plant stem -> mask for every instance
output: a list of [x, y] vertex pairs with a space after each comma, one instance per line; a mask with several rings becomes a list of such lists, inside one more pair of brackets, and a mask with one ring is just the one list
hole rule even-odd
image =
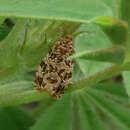
[[106, 49], [97, 50], [91, 51], [86, 51], [79, 53], [76, 54], [70, 57], [72, 59], [76, 59], [78, 58], [88, 60], [104, 61], [105, 62], [120, 63], [122, 63], [124, 61], [125, 57], [125, 48], [121, 46], [114, 46], [114, 47]]
[[69, 89], [68, 87], [67, 92], [70, 92], [78, 90], [85, 88], [91, 87], [93, 85], [103, 80], [107, 79], [116, 75], [120, 73], [124, 70], [130, 70], [130, 63], [126, 63], [128, 64], [118, 65], [112, 65], [111, 67], [107, 68], [102, 71], [95, 73], [95, 74], [84, 79], [76, 82], [69, 86]]

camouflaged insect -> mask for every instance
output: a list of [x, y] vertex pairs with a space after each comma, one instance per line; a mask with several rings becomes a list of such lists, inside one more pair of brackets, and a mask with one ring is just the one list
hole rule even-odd
[[35, 84], [35, 88], [40, 91], [46, 91], [53, 97], [57, 99], [59, 99], [64, 92], [71, 80], [73, 67], [73, 61], [68, 59], [66, 59], [74, 53], [74, 48], [72, 42], [72, 37], [70, 36], [66, 36], [66, 37], [62, 39], [63, 40], [57, 42], [52, 48], [44, 59], [41, 63], [39, 67], [37, 73], [36, 71]]

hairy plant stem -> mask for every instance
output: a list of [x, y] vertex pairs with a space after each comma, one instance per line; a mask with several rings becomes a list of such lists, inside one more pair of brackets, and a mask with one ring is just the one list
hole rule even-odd
[[79, 53], [75, 54], [72, 56], [70, 56], [70, 59], [76, 59], [78, 58], [88, 60], [102, 61], [107, 62], [118, 63], [122, 63], [124, 61], [125, 57], [125, 48], [121, 46], [113, 46], [112, 48], [104, 49], [97, 50], [91, 51], [86, 51]]
[[71, 85], [69, 87], [67, 90], [67, 92], [70, 92], [78, 90], [85, 88], [88, 88], [97, 83], [101, 81], [117, 75], [119, 74], [124, 70], [130, 70], [130, 63], [125, 63], [127, 64], [117, 65], [112, 65], [111, 67], [107, 68], [102, 71], [95, 73], [95, 74], [88, 77], [82, 80], [78, 81], [77, 81]]

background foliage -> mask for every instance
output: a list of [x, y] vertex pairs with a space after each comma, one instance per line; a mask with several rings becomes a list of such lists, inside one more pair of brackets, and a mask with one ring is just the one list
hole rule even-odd
[[[129, 29], [128, 25], [130, 16], [129, 15], [129, 10], [130, 4], [129, 0], [68, 0], [57, 0], [53, 1], [43, 0], [30, 0], [26, 1], [12, 0], [13, 1], [5, 0], [1, 0], [0, 3], [0, 129], [23, 130], [84, 130], [130, 130], [130, 104], [129, 100], [130, 90], [130, 44]], [[67, 34], [72, 35], [76, 53], [72, 56], [70, 58], [75, 60], [75, 64], [73, 74], [72, 83], [67, 90], [61, 99], [57, 101], [53, 99], [45, 92], [40, 93], [34, 89], [33, 84], [35, 73], [39, 64], [48, 51], [50, 47]], [[35, 102], [27, 105], [19, 105], [21, 104], [25, 104]]]

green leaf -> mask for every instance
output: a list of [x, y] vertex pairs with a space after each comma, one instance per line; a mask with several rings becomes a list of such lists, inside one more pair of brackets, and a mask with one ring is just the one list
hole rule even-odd
[[99, 17], [101, 18], [97, 18], [93, 20], [93, 22], [101, 27], [102, 29], [108, 36], [111, 40], [113, 44], [117, 45], [126, 44], [128, 37], [128, 26], [126, 22], [116, 19], [115, 19], [111, 17]]
[[58, 101], [50, 108], [49, 108], [47, 112], [46, 110], [46, 113], [42, 115], [39, 121], [40, 122], [38, 122], [30, 129], [33, 130], [42, 130], [44, 129], [49, 130], [53, 129], [54, 130], [61, 130], [61, 129], [63, 130], [70, 129], [70, 121], [71, 113], [70, 109], [71, 105], [70, 95], [67, 95], [63, 97], [65, 98]]
[[124, 71], [123, 74], [124, 83], [128, 94], [130, 97], [130, 71]]
[[117, 123], [120, 128], [122, 129], [129, 130], [130, 127], [129, 122], [130, 120], [128, 115], [130, 115], [130, 110], [127, 108], [126, 108], [120, 104], [116, 103], [113, 101], [109, 99], [105, 98], [106, 99], [102, 98], [105, 96], [99, 96], [97, 92], [97, 94], [93, 93], [94, 94], [90, 93], [89, 93], [91, 96], [91, 101], [93, 101], [97, 106], [97, 108], [98, 106], [100, 110], [101, 109], [106, 115], [107, 116], [114, 122], [112, 123]]
[[[63, 96], [61, 100], [56, 101], [53, 105], [47, 109], [40, 118], [37, 123], [32, 126], [31, 130], [44, 130], [42, 129], [52, 130], [50, 129], [57, 130], [71, 129], [78, 130], [90, 130], [94, 129], [101, 130], [109, 130], [113, 128], [114, 125], [115, 130], [120, 130], [124, 129], [127, 130], [129, 127], [129, 121], [130, 111], [128, 108], [130, 104], [128, 102], [128, 98], [124, 89], [122, 85], [113, 84], [109, 84], [105, 85], [105, 84], [100, 85], [101, 84], [94, 86], [92, 90], [91, 88], [88, 90], [83, 90], [71, 93], [71, 95], [67, 94]], [[111, 90], [107, 91], [109, 87], [114, 90], [112, 94], [111, 95]], [[117, 98], [112, 98], [115, 96]], [[105, 93], [103, 92], [106, 91]], [[119, 100], [114, 100], [117, 99]]]
[[130, 126], [128, 122], [129, 122], [129, 116], [130, 112], [129, 108], [130, 104], [128, 96], [123, 85], [119, 84], [112, 84], [108, 83], [110, 84], [99, 84], [95, 85], [91, 90], [90, 88], [88, 92], [87, 90], [86, 101], [89, 100], [91, 100], [90, 101], [94, 108], [94, 105], [98, 113], [101, 117], [105, 124], [109, 124], [110, 129], [113, 129], [114, 126], [114, 129], [119, 130], [125, 129], [125, 130], [129, 129]]
[[20, 66], [22, 63], [18, 54], [19, 47], [20, 45], [23, 41], [24, 37], [25, 27], [27, 20], [19, 20], [14, 27], [7, 37], [2, 41], [0, 43], [0, 62], [1, 60], [0, 69], [0, 81], [2, 81], [10, 78], [10, 76], [14, 76], [15, 74], [19, 72], [19, 66], [21, 69], [23, 68], [23, 64], [21, 67]]
[[[79, 100], [78, 103], [79, 108], [75, 112], [73, 116], [78, 112], [78, 116], [80, 117], [75, 117], [75, 119], [78, 119], [79, 118], [80, 125], [81, 129], [79, 130], [89, 130], [97, 128], [95, 129], [98, 130], [107, 130], [106, 126], [105, 125], [100, 118], [95, 110], [95, 109], [87, 99], [87, 103], [86, 100], [83, 95], [84, 94], [79, 94], [81, 95], [76, 95], [80, 97], [76, 98]], [[75, 100], [74, 108], [73, 109], [75, 110], [77, 100]], [[78, 120], [76, 123], [75, 121], [75, 127], [77, 123], [78, 125]], [[76, 126], [75, 128], [77, 128]]]
[[74, 5], [73, 1], [74, 2], [73, 0], [62, 0], [62, 2], [59, 0], [52, 1], [44, 0], [37, 0], [39, 1], [32, 0], [24, 1], [26, 0], [21, 1], [15, 0], [10, 1], [8, 0], [2, 0], [0, 6], [0, 16], [10, 16], [21, 17], [28, 18], [26, 17], [41, 19], [41, 18], [45, 19], [62, 20], [74, 21], [81, 22], [87, 22], [89, 19], [100, 16], [113, 16], [115, 13], [114, 9], [113, 11], [111, 10], [113, 6], [114, 2], [113, 0], [109, 0], [112, 2], [107, 2], [107, 0], [102, 1], [98, 0], [76, 0]]
[[[103, 31], [105, 28], [105, 32], [109, 35], [111, 39], [117, 42], [124, 42], [125, 39], [126, 41], [126, 35], [125, 30], [126, 32], [124, 25], [119, 23], [120, 24], [112, 24], [115, 25], [111, 27], [111, 23], [110, 22], [108, 26], [104, 26], [102, 23], [105, 21], [101, 20], [105, 17], [100, 18], [100, 17], [101, 16], [113, 16], [118, 17], [119, 14], [117, 14], [118, 9], [115, 5], [115, 0], [109, 0], [109, 2], [106, 0], [102, 1], [98, 0], [94, 1], [96, 0], [89, 1], [91, 0], [77, 0], [75, 1], [75, 5], [73, 7], [73, 0], [62, 0], [62, 3], [60, 0], [56, 0], [54, 4], [52, 1], [43, 0], [45, 1], [40, 0], [39, 2], [29, 0], [27, 3], [27, 1], [17, 2], [14, 0], [11, 1], [11, 2], [7, 0], [4, 1], [2, 1], [0, 7], [0, 15], [3, 16], [3, 15], [21, 17], [29, 17], [39, 19], [44, 19], [61, 20], [77, 22], [84, 23], [92, 22], [93, 20], [90, 20], [94, 18], [94, 22], [103, 27]], [[120, 39], [116, 37], [120, 34]], [[118, 7], [119, 4], [120, 3], [116, 3]], [[110, 18], [106, 17], [104, 18], [108, 19]], [[96, 17], [99, 17], [99, 18], [95, 19]], [[112, 36], [110, 32], [114, 33], [112, 34]], [[116, 22], [113, 19], [114, 23]], [[24, 7], [24, 11], [23, 9], [22, 7]], [[26, 6], [29, 5], [28, 7]], [[57, 7], [59, 8], [54, 8]], [[107, 20], [110, 21], [112, 20]], [[76, 9], [76, 13], [75, 11]]]
[[34, 119], [28, 114], [22, 110], [16, 107], [9, 107], [5, 108], [0, 108], [0, 129], [3, 130], [10, 130], [8, 129], [13, 130], [28, 130], [30, 126], [34, 124]]
[[[81, 25], [78, 31], [81, 32], [87, 31], [89, 33], [85, 34], [87, 33], [82, 33], [76, 37], [75, 41], [74, 42], [75, 46], [76, 54], [80, 53], [84, 53], [86, 51], [94, 51], [103, 49], [107, 49], [112, 47], [112, 44], [108, 37], [106, 35], [97, 25], [93, 24], [89, 24], [85, 25]], [[83, 59], [80, 59], [76, 60], [82, 72], [84, 73], [85, 77], [88, 76], [89, 76], [95, 73], [96, 72], [100, 71], [109, 66], [111, 64], [106, 63], [93, 61], [88, 61]]]
[[42, 114], [46, 112], [55, 102], [56, 100], [51, 98], [50, 96], [49, 98], [47, 98], [43, 99], [37, 107], [33, 109], [32, 114], [33, 117], [38, 118], [41, 116], [42, 116]]
[[105, 98], [109, 98], [107, 99], [112, 100], [115, 102], [121, 102], [121, 104], [122, 104], [129, 107], [130, 103], [128, 95], [126, 90], [122, 83], [118, 84], [120, 83], [106, 83], [105, 85], [102, 83], [94, 85], [91, 89], [89, 89], [88, 93], [90, 92], [91, 94], [91, 92], [95, 94], [100, 95]]
[[[97, 84], [92, 87], [94, 88], [90, 88], [93, 90], [91, 91], [96, 91], [97, 89], [98, 93], [102, 94], [100, 95], [104, 95], [104, 96], [108, 94], [108, 97], [114, 97], [112, 98], [117, 97], [120, 101], [121, 97], [123, 99], [124, 97], [124, 100], [127, 100], [128, 98], [127, 92], [123, 84], [124, 83], [116, 83], [116, 86], [115, 83], [106, 83], [105, 85], [102, 83], [98, 84]], [[118, 92], [117, 90], [118, 88]], [[127, 102], [128, 104], [128, 101]]]

